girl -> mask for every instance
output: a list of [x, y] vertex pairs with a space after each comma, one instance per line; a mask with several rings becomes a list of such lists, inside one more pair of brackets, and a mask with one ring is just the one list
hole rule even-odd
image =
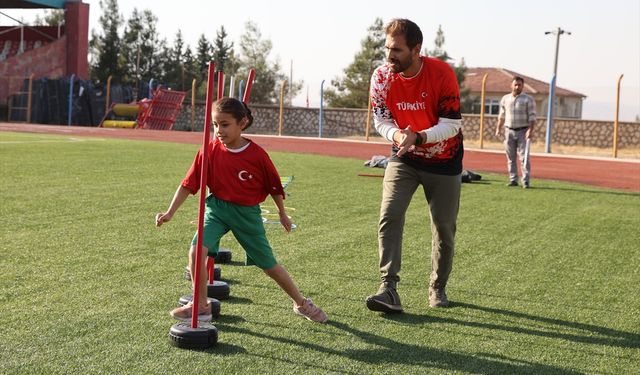
[[[253, 118], [247, 105], [237, 99], [224, 97], [213, 103], [214, 138], [208, 144], [208, 168], [207, 185], [211, 193], [206, 200], [204, 223], [202, 257], [217, 255], [220, 238], [230, 230], [246, 252], [246, 263], [260, 268], [282, 288], [293, 301], [293, 311], [312, 321], [323, 323], [327, 321], [327, 315], [308, 298], [303, 297], [285, 269], [277, 263], [265, 233], [259, 205], [270, 194], [278, 209], [280, 222], [286, 231], [290, 233], [292, 224], [286, 213], [283, 201], [284, 193], [278, 173], [265, 150], [247, 138], [242, 137], [242, 131], [252, 125]], [[191, 167], [177, 189], [167, 211], [156, 215], [156, 227], [169, 221], [188, 196], [197, 192], [200, 186], [202, 155], [202, 148], [197, 154]], [[207, 302], [207, 290], [205, 262], [202, 262], [199, 278], [198, 320], [211, 321], [211, 306]], [[188, 304], [170, 311], [170, 315], [178, 320], [191, 321], [192, 305]], [[196, 280], [194, 274], [197, 232], [192, 241], [189, 253], [189, 264], [192, 280]]]

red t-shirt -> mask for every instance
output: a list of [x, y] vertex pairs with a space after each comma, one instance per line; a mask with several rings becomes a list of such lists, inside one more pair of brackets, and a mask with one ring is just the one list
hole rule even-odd
[[[413, 131], [420, 131], [433, 127], [438, 123], [440, 118], [461, 119], [459, 91], [457, 80], [452, 69], [447, 63], [437, 59], [421, 56], [423, 63], [421, 70], [415, 77], [407, 78], [398, 73], [394, 73], [387, 64], [376, 69], [373, 74], [371, 86], [371, 97], [374, 116], [379, 120], [393, 120], [400, 129], [404, 129], [410, 125]], [[418, 146], [400, 159], [419, 168], [442, 174], [461, 174], [463, 149], [462, 142], [462, 131], [454, 136], [436, 143], [428, 143]], [[394, 155], [398, 149], [394, 146]]]
[[[265, 150], [250, 140], [246, 148], [239, 152], [233, 152], [226, 148], [218, 139], [210, 140], [208, 147], [207, 185], [211, 193], [218, 199], [244, 206], [251, 206], [259, 204], [265, 200], [268, 195], [280, 195], [284, 198], [285, 196], [279, 175], [274, 165]], [[201, 181], [200, 177], [202, 161], [202, 148], [196, 155], [193, 163], [181, 184], [193, 194], [199, 190]]]

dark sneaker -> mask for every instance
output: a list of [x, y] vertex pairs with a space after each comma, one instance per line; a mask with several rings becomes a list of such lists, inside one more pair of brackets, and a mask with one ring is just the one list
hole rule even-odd
[[449, 307], [449, 301], [444, 288], [439, 288], [429, 287], [429, 305], [432, 307]]
[[303, 316], [307, 319], [311, 321], [321, 323], [325, 323], [328, 319], [327, 315], [321, 309], [314, 305], [311, 299], [306, 298], [301, 306], [297, 306], [294, 302], [293, 311], [297, 314]]
[[389, 287], [383, 283], [380, 287], [377, 293], [366, 298], [366, 305], [369, 310], [390, 313], [399, 313], [403, 311], [400, 298], [395, 288]]
[[530, 187], [529, 183], [523, 183], [523, 188], [526, 189], [530, 188]]
[[506, 185], [509, 187], [517, 187], [518, 185], [519, 184], [515, 181], [511, 181]]

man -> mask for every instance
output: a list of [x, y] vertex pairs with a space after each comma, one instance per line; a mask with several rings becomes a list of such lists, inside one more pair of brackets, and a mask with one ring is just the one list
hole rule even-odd
[[376, 294], [366, 298], [366, 305], [371, 310], [391, 313], [403, 311], [396, 288], [400, 278], [402, 240], [405, 214], [414, 192], [421, 184], [428, 204], [431, 218], [432, 248], [431, 257], [432, 269], [429, 286], [429, 306], [434, 307], [445, 307], [449, 305], [445, 289], [451, 271], [461, 184], [463, 145], [458, 84], [452, 68], [444, 61], [419, 55], [422, 45], [422, 33], [416, 24], [406, 19], [394, 19], [385, 28], [386, 37], [385, 44], [387, 63], [375, 70], [371, 80], [371, 98], [376, 130], [393, 144], [391, 157], [385, 171], [378, 233], [379, 245], [379, 264], [382, 282]]
[[504, 143], [507, 157], [509, 180], [507, 186], [518, 187], [518, 174], [516, 162], [516, 150], [519, 156], [522, 168], [522, 185], [525, 189], [530, 187], [530, 161], [527, 154], [529, 151], [526, 146], [527, 142], [531, 142], [532, 137], [536, 120], [536, 107], [534, 99], [530, 96], [522, 92], [524, 86], [524, 82], [523, 78], [517, 76], [513, 78], [511, 85], [512, 92], [503, 96], [500, 103], [499, 117], [496, 128], [495, 135], [499, 136], [501, 127], [505, 126], [505, 139]]

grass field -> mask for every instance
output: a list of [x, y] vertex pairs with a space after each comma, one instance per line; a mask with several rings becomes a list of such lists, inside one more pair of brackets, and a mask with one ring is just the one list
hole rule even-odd
[[[177, 144], [0, 132], [0, 269], [0, 374], [202, 374], [219, 373], [276, 374], [299, 373], [388, 374], [457, 373], [508, 374], [640, 374], [640, 195], [559, 182], [534, 180], [532, 190], [506, 188], [504, 176], [484, 174], [481, 183], [463, 184], [454, 268], [448, 288], [452, 309], [429, 309], [427, 299], [430, 241], [426, 205], [419, 190], [407, 213], [400, 291], [406, 313], [388, 316], [367, 311], [362, 301], [377, 289], [377, 223], [382, 179], [358, 177], [357, 173], [382, 173], [362, 166], [362, 160], [279, 153], [270, 154], [282, 176], [295, 176], [286, 203], [298, 228], [288, 235], [277, 225], [268, 225], [268, 235], [278, 258], [304, 292], [330, 315], [328, 325], [313, 324], [293, 314], [289, 299], [257, 268], [243, 266], [244, 254], [232, 237], [223, 239], [223, 246], [233, 249], [234, 263], [223, 265], [223, 278], [230, 283], [232, 298], [222, 303], [222, 315], [215, 323], [219, 330], [219, 346], [207, 351], [187, 351], [170, 346], [166, 335], [174, 322], [167, 314], [181, 295], [190, 293], [190, 283], [183, 278], [187, 247], [195, 229], [197, 199], [190, 198], [171, 222], [161, 228], [153, 227], [154, 214], [164, 209], [191, 162], [197, 146]], [[263, 207], [274, 207], [269, 199]]]

